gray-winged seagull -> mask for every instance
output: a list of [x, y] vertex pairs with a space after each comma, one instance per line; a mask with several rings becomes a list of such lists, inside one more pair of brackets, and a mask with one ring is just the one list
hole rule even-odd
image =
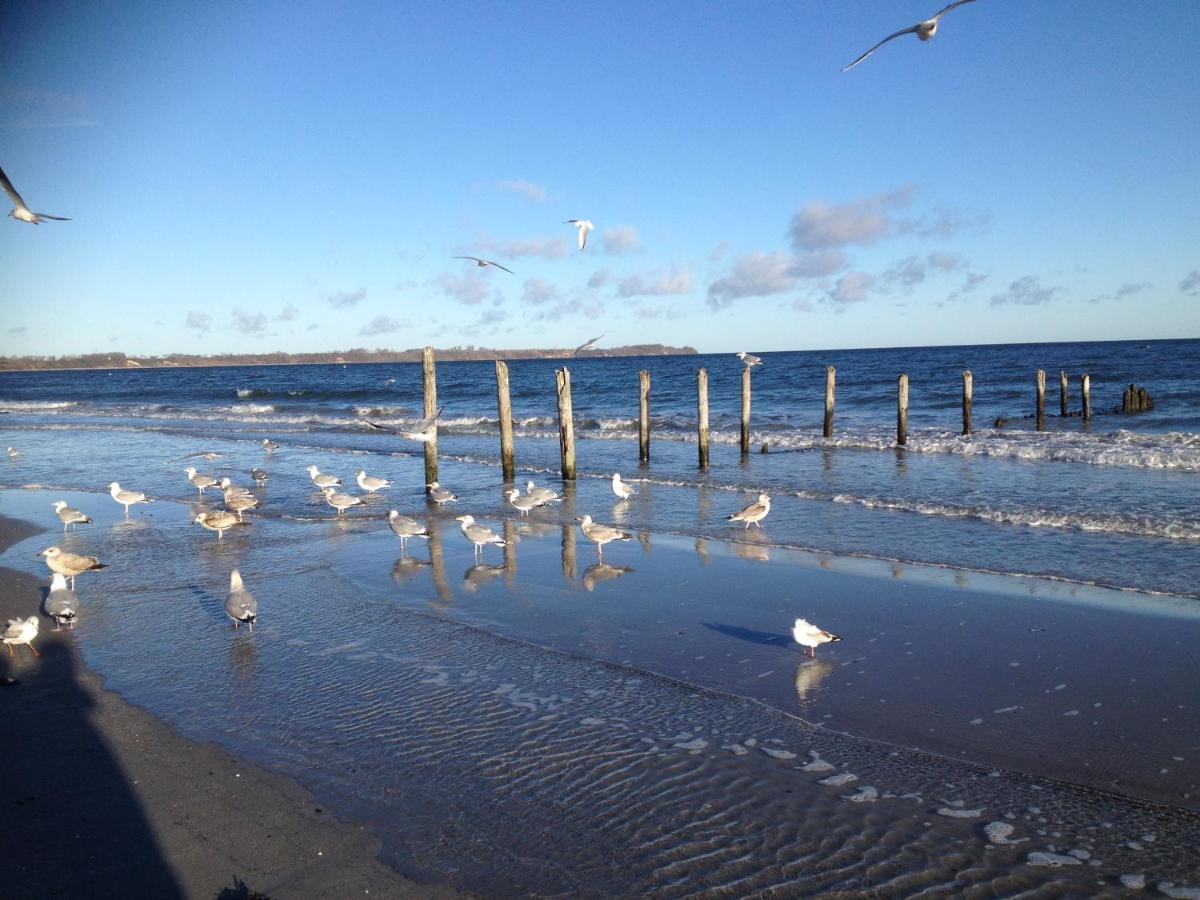
[[69, 218], [40, 213], [32, 212], [15, 188], [5, 173], [0, 168], [0, 183], [15, 206], [7, 215], [15, 219], [36, 225], [45, 220], [69, 221]]
[[869, 49], [848, 65], [844, 67], [841, 71], [845, 72], [854, 67], [869, 57], [882, 45], [897, 37], [913, 33], [923, 42], [930, 40], [936, 33], [940, 18], [953, 9], [966, 3], [973, 2], [973, 0], [955, 0], [932, 17], [907, 28], [893, 33]]

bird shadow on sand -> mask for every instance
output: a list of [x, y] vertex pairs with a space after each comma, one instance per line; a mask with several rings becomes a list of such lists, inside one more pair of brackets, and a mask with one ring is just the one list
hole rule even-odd
[[786, 646], [792, 643], [792, 637], [788, 634], [782, 634], [760, 631], [737, 626], [710, 622], [701, 622], [702, 626], [718, 633], [741, 640], [761, 645]]

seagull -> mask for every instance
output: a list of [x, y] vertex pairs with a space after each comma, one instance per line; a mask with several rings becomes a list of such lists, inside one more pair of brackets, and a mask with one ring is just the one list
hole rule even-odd
[[8, 646], [10, 656], [13, 655], [12, 645], [26, 644], [37, 657], [41, 656], [32, 643], [38, 636], [39, 622], [37, 616], [32, 616], [25, 619], [16, 619], [8, 620], [6, 629], [3, 634], [3, 643]]
[[421, 442], [431, 442], [436, 436], [436, 422], [444, 410], [440, 406], [435, 413], [420, 420], [408, 429], [393, 429], [368, 420], [363, 420], [368, 427], [377, 430], [387, 431], [409, 439]]
[[429, 539], [430, 534], [426, 527], [414, 519], [400, 514], [397, 510], [391, 510], [388, 515], [389, 527], [400, 538], [402, 553], [406, 551], [407, 538], [415, 537]]
[[268, 438], [263, 438], [262, 445], [265, 452], [269, 453], [277, 451], [280, 447], [278, 443], [273, 441]]
[[526, 486], [526, 493], [529, 497], [541, 499], [546, 503], [555, 502], [561, 502], [562, 498], [555, 492], [549, 488], [539, 487], [530, 479]]
[[57, 546], [52, 546], [38, 553], [44, 557], [46, 564], [52, 573], [61, 574], [71, 579], [71, 588], [74, 589], [76, 576], [84, 572], [106, 568], [105, 564], [101, 563], [97, 557], [91, 556], [85, 556], [64, 551]]
[[762, 360], [760, 357], [741, 351], [736, 354], [737, 357], [742, 360], [747, 368], [751, 368], [755, 366], [762, 365]]
[[65, 623], [73, 626], [79, 610], [79, 603], [76, 594], [67, 587], [66, 576], [57, 572], [52, 575], [52, 580], [49, 592], [44, 602], [44, 610], [46, 615], [54, 619], [56, 623], [56, 630], [61, 630], [61, 625]]
[[438, 482], [434, 481], [427, 485], [427, 491], [429, 498], [433, 500], [439, 507], [448, 502], [457, 502], [460, 498], [449, 490], [440, 486]]
[[356, 475], [356, 481], [360, 488], [368, 493], [373, 493], [377, 491], [390, 486], [391, 482], [386, 479], [367, 475], [364, 470], [360, 470]]
[[126, 518], [128, 518], [130, 506], [137, 503], [147, 503], [151, 502], [144, 492], [121, 489], [119, 483], [115, 481], [110, 484], [110, 494], [116, 502], [121, 503], [125, 508], [125, 512]]
[[925, 42], [933, 38], [938, 28], [940, 18], [953, 9], [966, 3], [973, 2], [973, 0], [955, 0], [932, 17], [907, 28], [890, 35], [869, 49], [851, 63], [840, 70], [844, 72], [856, 66], [876, 51], [880, 46], [897, 37], [911, 33], [915, 33], [921, 42]]
[[64, 524], [64, 532], [65, 534], [69, 526], [81, 524], [91, 524], [93, 520], [88, 516], [79, 510], [69, 507], [65, 501], [60, 500], [54, 502], [52, 505], [55, 510], [58, 517]]
[[487, 260], [472, 256], [456, 256], [452, 258], [475, 260], [477, 267], [495, 267], [511, 274], [515, 274], [511, 270], [493, 261]]
[[744, 522], [747, 530], [751, 523], [761, 528], [760, 521], [766, 517], [770, 510], [771, 501], [769, 496], [765, 493], [760, 493], [757, 500], [738, 512], [725, 517], [728, 520]]
[[527, 515], [533, 509], [541, 506], [548, 505], [549, 501], [540, 499], [529, 495], [522, 496], [518, 489], [515, 488], [505, 493], [511, 505], [519, 511], [523, 516]]
[[564, 224], [572, 224], [576, 226], [578, 230], [578, 240], [579, 250], [583, 251], [586, 245], [587, 237], [587, 232], [594, 229], [594, 225], [590, 220], [582, 219], [572, 219], [564, 221]]
[[592, 348], [597, 341], [604, 337], [604, 333], [600, 335], [592, 338], [575, 348], [571, 356], [578, 356], [581, 352]]
[[0, 182], [15, 206], [8, 214], [10, 217], [36, 225], [45, 220], [69, 221], [69, 218], [55, 216], [43, 213], [35, 213], [30, 210], [5, 173], [0, 168]]
[[223, 538], [223, 532], [232, 528], [239, 523], [240, 519], [235, 513], [227, 510], [214, 510], [197, 515], [193, 521], [206, 529], [217, 532], [219, 539]]
[[614, 494], [621, 500], [626, 500], [637, 493], [633, 488], [623, 482], [619, 473], [615, 473], [612, 477], [612, 489]]
[[239, 522], [243, 521], [243, 512], [250, 509], [255, 509], [259, 507], [260, 503], [257, 497], [241, 494], [226, 492], [224, 498], [226, 509], [236, 514]]
[[631, 539], [631, 535], [618, 529], [606, 525], [594, 523], [590, 515], [585, 515], [578, 518], [585, 537], [597, 544], [598, 550], [598, 559], [602, 561], [602, 553], [603, 545], [614, 540], [626, 541]]
[[482, 547], [488, 544], [492, 544], [502, 547], [506, 546], [506, 541], [491, 529], [484, 525], [476, 523], [472, 515], [464, 515], [456, 518], [461, 522], [461, 529], [464, 535], [475, 547], [475, 556], [482, 556]]
[[265, 484], [269, 477], [269, 473], [263, 469], [255, 467], [250, 470], [250, 474], [256, 483], [259, 485]]
[[313, 483], [321, 489], [341, 485], [341, 480], [332, 474], [325, 473], [321, 473], [316, 465], [308, 465], [307, 470]]
[[10, 459], [16, 459], [20, 455], [20, 451], [16, 447], [9, 446], [7, 449], [7, 453]]
[[232, 496], [245, 497], [253, 497], [251, 489], [233, 484], [232, 480], [228, 477], [222, 477], [218, 483], [227, 499]]
[[795, 642], [809, 649], [807, 654], [815, 658], [815, 648], [821, 644], [843, 640], [840, 636], [824, 630], [808, 622], [804, 619], [799, 618], [794, 622], [793, 635]]
[[198, 473], [194, 467], [189, 467], [184, 470], [187, 475], [190, 482], [198, 488], [200, 494], [203, 496], [204, 488], [216, 485], [218, 482], [216, 478], [206, 474]]
[[230, 576], [230, 592], [226, 600], [225, 607], [227, 613], [234, 623], [235, 628], [239, 627], [242, 622], [248, 624], [251, 632], [257, 616], [257, 603], [253, 595], [245, 589], [239, 570], [233, 569]]
[[341, 515], [344, 510], [356, 505], [360, 505], [363, 501], [359, 498], [351, 495], [336, 492], [335, 487], [330, 486], [323, 488], [323, 493], [328, 504], [337, 510], [337, 515]]

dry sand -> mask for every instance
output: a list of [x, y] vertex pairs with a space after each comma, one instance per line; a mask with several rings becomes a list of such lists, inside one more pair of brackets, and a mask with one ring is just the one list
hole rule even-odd
[[[16, 897], [93, 896], [154, 897], [461, 897], [453, 888], [409, 881], [376, 859], [381, 842], [362, 825], [337, 819], [297, 783], [225, 753], [217, 745], [189, 742], [158, 719], [103, 688], [100, 678], [85, 669], [72, 638], [42, 615], [38, 660], [23, 646], [12, 656], [0, 651], [0, 676], [18, 681], [0, 688], [0, 744], [4, 749], [4, 895]], [[44, 596], [43, 583], [23, 573], [0, 568], [0, 620], [33, 614]], [[0, 517], [0, 550], [43, 530], [27, 523]]]

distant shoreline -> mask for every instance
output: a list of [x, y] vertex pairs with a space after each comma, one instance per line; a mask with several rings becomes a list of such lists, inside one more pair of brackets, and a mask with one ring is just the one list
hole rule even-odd
[[[160, 356], [129, 356], [123, 353], [90, 354], [53, 358], [35, 356], [0, 357], [0, 371], [119, 370], [244, 366], [344, 365], [392, 363], [420, 363], [423, 349], [395, 351], [353, 349], [318, 353], [287, 353], [211, 355], [171, 354]], [[575, 351], [569, 348], [543, 349], [530, 348], [506, 350], [490, 348], [456, 347], [434, 350], [439, 361], [483, 361], [525, 359], [571, 359], [643, 356], [698, 355], [698, 351], [691, 346], [675, 347], [657, 344], [586, 349], [575, 356]]]

